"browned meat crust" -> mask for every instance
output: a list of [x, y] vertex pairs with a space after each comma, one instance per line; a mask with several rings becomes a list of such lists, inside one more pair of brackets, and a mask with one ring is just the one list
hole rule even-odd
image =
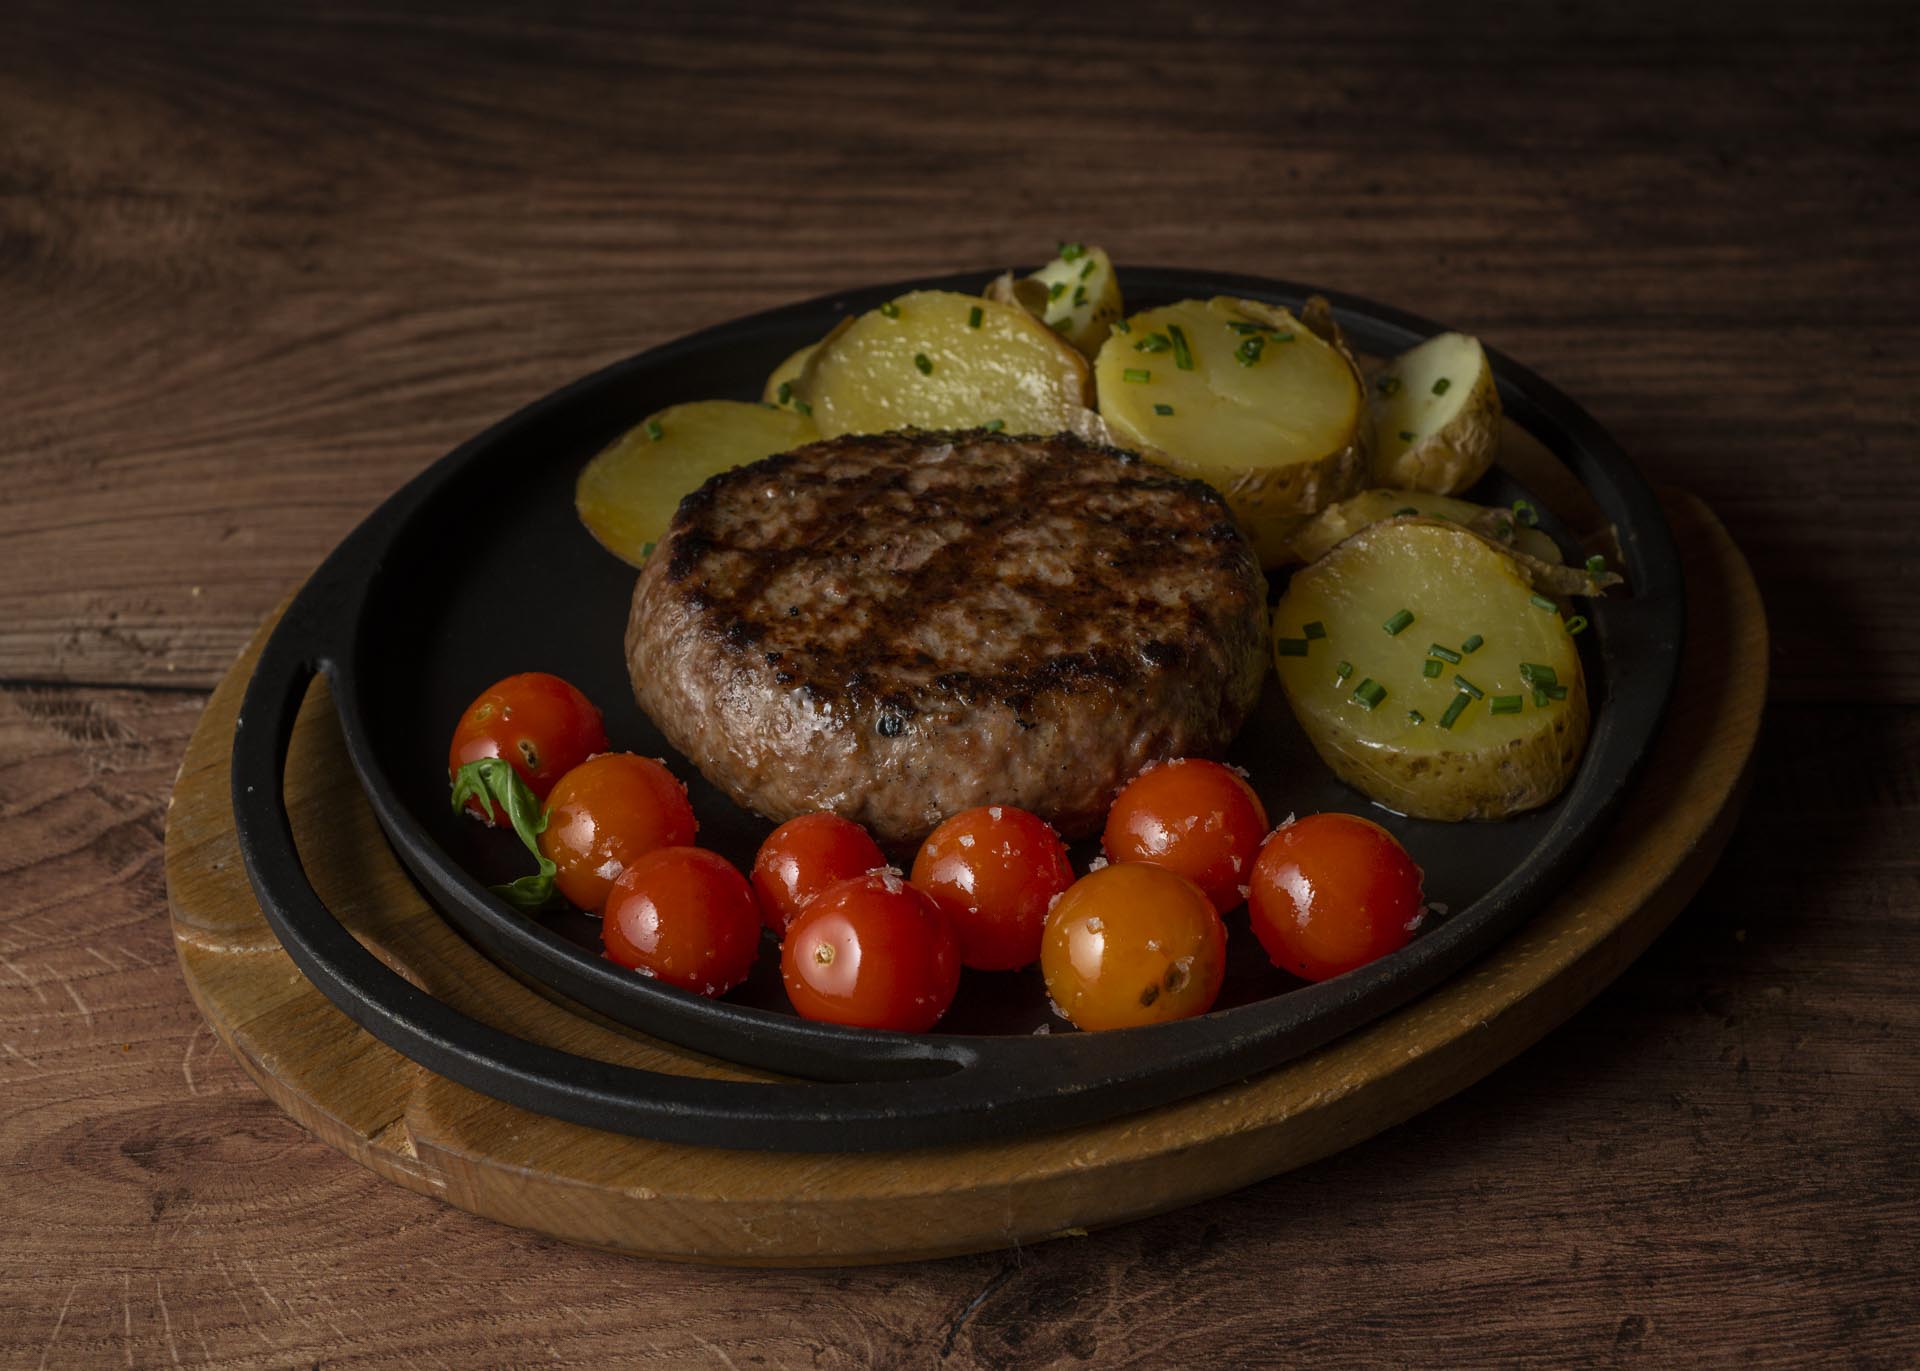
[[1217, 753], [1233, 738], [1257, 699], [1266, 668], [1265, 584], [1253, 553], [1216, 492], [1133, 457], [1070, 437], [1023, 438], [977, 431], [840, 437], [718, 475], [687, 498], [637, 583], [626, 642], [635, 695], [672, 743], [729, 795], [775, 820], [826, 808], [867, 825], [884, 844], [911, 843], [948, 815], [975, 805], [1003, 802], [1035, 810], [1072, 836], [1095, 830], [1116, 787], [1151, 759]]

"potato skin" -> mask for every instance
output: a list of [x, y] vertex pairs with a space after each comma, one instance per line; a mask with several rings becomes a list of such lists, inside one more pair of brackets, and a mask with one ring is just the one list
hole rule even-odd
[[1402, 451], [1394, 453], [1389, 444], [1376, 441], [1372, 472], [1373, 484], [1456, 496], [1476, 484], [1495, 463], [1504, 413], [1493, 374], [1482, 353], [1472, 389], [1458, 413], [1437, 431]]

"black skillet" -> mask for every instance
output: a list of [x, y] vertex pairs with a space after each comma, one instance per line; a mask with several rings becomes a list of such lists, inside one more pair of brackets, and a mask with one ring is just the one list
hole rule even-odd
[[[732, 805], [671, 750], [632, 701], [620, 647], [633, 572], [599, 549], [572, 513], [573, 478], [590, 455], [655, 409], [694, 398], [757, 398], [762, 378], [789, 352], [824, 335], [837, 320], [911, 289], [979, 290], [983, 274], [882, 285], [796, 304], [703, 331], [611, 366], [527, 407], [434, 464], [375, 511], [314, 573], [267, 642], [249, 685], [234, 742], [232, 786], [241, 852], [263, 911], [296, 964], [341, 1008], [370, 1032], [441, 1076], [537, 1112], [616, 1132], [719, 1147], [789, 1150], [867, 1150], [1001, 1138], [1138, 1111], [1241, 1079], [1304, 1053], [1407, 1003], [1492, 948], [1549, 898], [1592, 844], [1654, 736], [1675, 679], [1684, 625], [1680, 561], [1655, 497], [1614, 442], [1581, 408], [1523, 367], [1490, 352], [1507, 413], [1565, 464], [1617, 531], [1631, 594], [1592, 602], [1581, 644], [1595, 712], [1592, 738], [1574, 781], [1551, 807], [1501, 824], [1435, 824], [1388, 815], [1336, 781], [1312, 754], [1273, 687], [1229, 758], [1248, 768], [1273, 817], [1333, 808], [1366, 813], [1390, 827], [1425, 870], [1427, 897], [1451, 908], [1403, 950], [1350, 974], [1310, 987], [1268, 967], [1240, 919], [1230, 919], [1231, 969], [1218, 1009], [1189, 1021], [1100, 1034], [1078, 1034], [1049, 1014], [1037, 973], [968, 974], [941, 1032], [913, 1036], [814, 1024], [794, 1016], [779, 992], [771, 946], [748, 985], [714, 1002], [642, 979], [600, 958], [589, 922], [574, 915], [531, 921], [489, 895], [486, 883], [523, 873], [526, 854], [509, 836], [456, 817], [447, 804], [445, 744], [460, 709], [487, 684], [516, 670], [550, 670], [576, 683], [604, 708], [614, 747], [663, 756], [690, 785], [703, 841], [744, 867], [771, 824]], [[664, 1040], [800, 1079], [790, 1083], [724, 1082], [645, 1072], [556, 1051], [467, 1017], [412, 986], [360, 945], [316, 897], [297, 858], [281, 790], [293, 717], [316, 671], [328, 675], [352, 761], [395, 851], [434, 905], [487, 954], [578, 1002]], [[1145, 267], [1121, 273], [1129, 308], [1225, 293], [1298, 307], [1311, 290], [1269, 280]], [[1440, 330], [1434, 324], [1357, 299], [1323, 292], [1358, 350], [1386, 356]], [[1530, 494], [1497, 470], [1474, 494], [1501, 504]]]

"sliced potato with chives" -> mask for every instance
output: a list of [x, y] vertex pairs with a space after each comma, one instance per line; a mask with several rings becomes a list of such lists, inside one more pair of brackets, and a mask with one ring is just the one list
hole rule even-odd
[[1377, 484], [1451, 495], [1468, 489], [1491, 467], [1497, 454], [1503, 412], [1492, 371], [1479, 340], [1460, 333], [1444, 333], [1429, 339], [1391, 361], [1374, 379], [1369, 402], [1374, 430], [1373, 474]]
[[1288, 560], [1288, 540], [1303, 520], [1327, 505], [1357, 492], [1366, 484], [1368, 429], [1363, 387], [1357, 368], [1343, 347], [1320, 337], [1287, 310], [1258, 302], [1224, 298], [1185, 301], [1135, 314], [1103, 344], [1094, 365], [1101, 415], [1120, 442], [1220, 489], [1251, 536], [1266, 566]]
[[1487, 506], [1427, 492], [1402, 489], [1372, 489], [1330, 506], [1303, 524], [1291, 539], [1290, 549], [1296, 561], [1311, 562], [1326, 554], [1337, 544], [1367, 526], [1389, 518], [1410, 515], [1451, 520], [1545, 562], [1563, 561], [1554, 540], [1509, 509]]
[[795, 413], [737, 401], [699, 401], [669, 407], [653, 415], [607, 447], [586, 465], [576, 483], [576, 510], [589, 531], [607, 550], [636, 567], [642, 564], [665, 531], [682, 498], [716, 474], [812, 442], [819, 436], [810, 419]]
[[768, 377], [763, 389], [762, 400], [767, 403], [790, 407], [795, 396], [794, 387], [810, 357], [821, 344], [813, 343], [797, 349], [781, 362]]
[[1101, 248], [1063, 242], [1057, 257], [1026, 277], [1015, 280], [1009, 271], [988, 286], [987, 297], [1025, 308], [1090, 359], [1094, 358], [1114, 325], [1123, 316], [1123, 302], [1115, 270], [1107, 253]]
[[1492, 819], [1530, 810], [1553, 800], [1573, 775], [1589, 732], [1586, 688], [1574, 637], [1554, 601], [1536, 592], [1521, 561], [1465, 527], [1404, 517], [1369, 526], [1293, 576], [1273, 615], [1274, 651], [1280, 682], [1298, 721], [1322, 758], [1343, 780], [1392, 811], [1437, 820]]
[[1086, 411], [1088, 365], [1074, 348], [1018, 306], [952, 292], [919, 290], [858, 317], [818, 345], [795, 385], [795, 393], [810, 405], [821, 436], [885, 432], [904, 428], [949, 429], [995, 426], [1016, 434], [1052, 434], [1076, 429]]

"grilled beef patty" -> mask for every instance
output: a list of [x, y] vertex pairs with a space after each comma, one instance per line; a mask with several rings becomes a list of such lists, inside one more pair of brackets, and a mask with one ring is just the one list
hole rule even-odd
[[715, 476], [685, 500], [636, 584], [625, 647], [636, 698], [672, 743], [733, 799], [777, 821], [824, 808], [866, 825], [884, 845], [907, 845], [959, 810], [995, 802], [1030, 808], [1073, 837], [1096, 831], [1117, 787], [1152, 759], [1219, 753], [1238, 731], [1260, 694], [1267, 654], [1265, 583], [1255, 555], [1215, 491], [1126, 454], [1069, 437], [1015, 437], [978, 431], [839, 437]]

